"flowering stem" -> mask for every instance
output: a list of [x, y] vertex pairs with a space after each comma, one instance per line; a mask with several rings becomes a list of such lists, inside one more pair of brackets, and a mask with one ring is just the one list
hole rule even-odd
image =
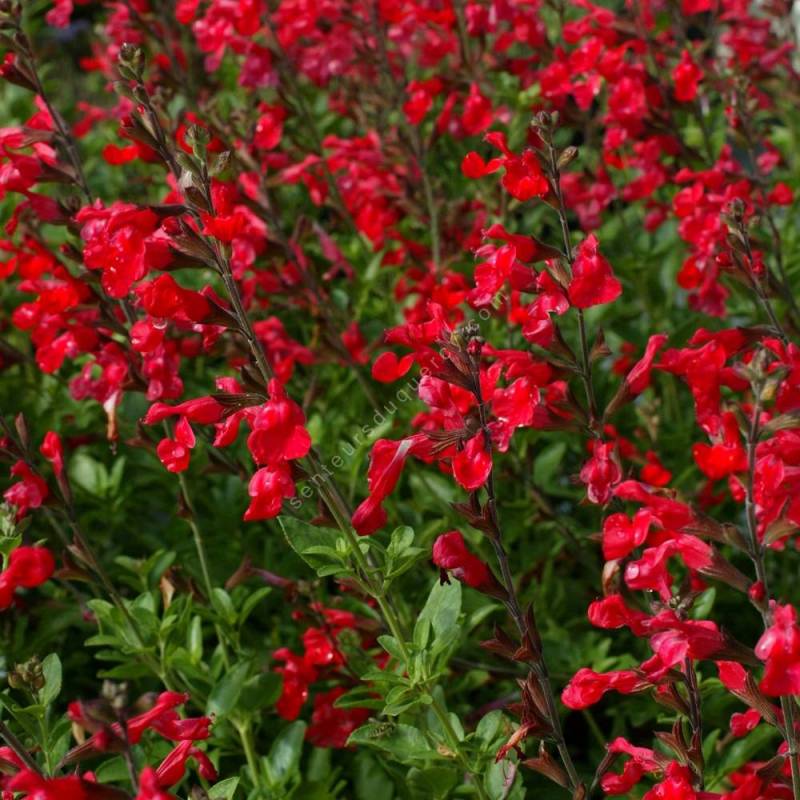
[[[382, 588], [375, 585], [371, 576], [372, 571], [366, 556], [361, 550], [359, 540], [349, 521], [349, 515], [342, 517], [338, 502], [334, 501], [329, 505], [338, 527], [347, 540], [361, 574], [360, 581], [364, 589], [377, 603], [382, 616], [400, 651], [407, 666], [411, 664], [412, 658], [406, 644], [407, 636], [399, 619]], [[472, 768], [467, 757], [461, 749], [458, 737], [450, 722], [447, 711], [431, 693], [432, 700], [431, 707], [439, 720], [448, 742], [449, 747], [461, 764], [466, 773], [473, 777], [473, 784], [481, 800], [488, 800], [488, 796], [479, 777]], [[419, 687], [420, 691], [427, 691], [426, 686], [422, 683]]]
[[[424, 199], [427, 209], [431, 242], [431, 254], [435, 274], [439, 276], [441, 259], [441, 247], [437, 206], [427, 168], [425, 148], [418, 127], [409, 123], [402, 111], [400, 119], [411, 145], [410, 150], [420, 172]], [[384, 27], [380, 20], [377, 0], [370, 4], [370, 16], [381, 65], [381, 71], [387, 80], [392, 103], [396, 105], [404, 90], [398, 83], [393, 73], [386, 46], [386, 36]]]
[[[492, 528], [490, 538], [501, 573], [503, 587], [506, 593], [506, 605], [524, 642], [529, 641], [534, 658], [531, 662], [531, 670], [542, 690], [553, 738], [569, 780], [569, 788], [574, 794], [582, 784], [567, 746], [554, 696], [549, 674], [543, 655], [533, 640], [541, 640], [535, 626], [535, 617], [532, 613], [528, 619], [523, 613], [514, 582], [507, 553], [503, 545], [501, 528], [497, 507], [494, 479], [494, 468], [493, 464], [485, 484]], [[480, 386], [479, 364], [476, 362], [474, 376], [475, 395], [478, 402], [479, 417], [487, 450], [491, 455], [492, 449], [491, 435], [488, 426], [488, 414]]]
[[[764, 597], [760, 610], [765, 630], [771, 626], [770, 591], [764, 561], [764, 546], [758, 541], [756, 508], [754, 487], [755, 481], [757, 444], [760, 436], [760, 419], [762, 411], [762, 384], [757, 383], [753, 386], [756, 397], [746, 441], [746, 447], [748, 467], [745, 489], [745, 503], [749, 551], [749, 555], [754, 566], [757, 580], [763, 585]], [[791, 770], [793, 799], [800, 800], [800, 765], [798, 761], [798, 743], [794, 720], [793, 698], [783, 694], [780, 699], [783, 716], [783, 732], [787, 744]]]
[[702, 749], [703, 734], [701, 708], [701, 696], [692, 659], [687, 657], [684, 666], [684, 672], [688, 692], [689, 706], [689, 720], [692, 732], [690, 751], [692, 758], [692, 767], [702, 789], [704, 785], [704, 763]]
[[40, 97], [54, 123], [60, 142], [74, 172], [75, 181], [87, 200], [91, 202], [91, 193], [82, 166], [75, 140], [65, 121], [59, 112], [51, 103], [45, 91], [36, 67], [36, 58], [29, 39], [19, 24], [16, 33], [16, 42], [22, 49], [26, 58], [36, 94]]
[[[546, 142], [548, 151], [551, 186], [557, 202], [557, 210], [565, 255], [571, 271], [573, 263], [573, 257], [567, 213], [560, 181], [560, 171], [557, 151], [548, 132]], [[596, 436], [595, 426], [599, 416], [593, 382], [584, 312], [582, 308], [577, 308], [578, 325], [581, 362], [579, 366], [579, 373], [584, 386], [589, 414], [589, 427]]]

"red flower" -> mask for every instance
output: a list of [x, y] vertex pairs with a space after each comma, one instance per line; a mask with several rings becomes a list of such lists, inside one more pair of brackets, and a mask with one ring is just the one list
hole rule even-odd
[[6, 501], [17, 508], [16, 519], [21, 519], [28, 511], [40, 507], [49, 494], [46, 482], [32, 471], [25, 462], [20, 460], [13, 465], [10, 471], [12, 475], [21, 479], [7, 489], [3, 496]]
[[156, 770], [157, 783], [162, 787], [172, 786], [181, 781], [186, 771], [187, 761], [191, 758], [197, 762], [199, 774], [206, 780], [213, 781], [217, 780], [217, 772], [205, 753], [195, 746], [192, 740], [187, 739], [180, 742], [163, 760]]
[[247, 440], [248, 448], [255, 462], [260, 465], [276, 466], [286, 461], [302, 458], [310, 451], [311, 439], [305, 427], [305, 418], [299, 406], [287, 396], [283, 388], [276, 379], [272, 379], [269, 384], [270, 400], [256, 410], [251, 422], [253, 430]]
[[406, 460], [420, 441], [417, 436], [397, 441], [382, 439], [375, 442], [370, 455], [370, 465], [367, 474], [370, 496], [357, 507], [352, 518], [352, 523], [356, 531], [361, 535], [369, 535], [383, 526], [386, 521], [386, 514], [381, 505], [383, 501], [393, 490], [399, 478]]
[[718, 480], [738, 472], [747, 470], [747, 454], [740, 442], [740, 435], [736, 418], [730, 411], [722, 416], [722, 441], [710, 445], [703, 443], [697, 443], [693, 445], [692, 451], [695, 461], [702, 472], [712, 480]]
[[650, 376], [655, 356], [657, 352], [669, 338], [664, 334], [656, 334], [649, 337], [643, 357], [633, 366], [625, 379], [629, 392], [634, 395], [639, 394], [649, 386], [650, 382]]
[[264, 467], [256, 471], [249, 481], [248, 491], [251, 501], [243, 517], [245, 521], [253, 521], [273, 518], [279, 514], [284, 498], [294, 497], [296, 490], [288, 465], [284, 462], [272, 467]]
[[667, 768], [665, 779], [654, 787], [643, 796], [642, 800], [699, 800], [704, 795], [700, 795], [693, 789], [692, 778], [689, 768], [676, 762], [671, 762]]
[[696, 537], [685, 534], [675, 534], [673, 538], [668, 539], [656, 547], [647, 548], [639, 560], [628, 563], [625, 569], [625, 581], [631, 589], [648, 589], [659, 592], [665, 603], [671, 596], [672, 579], [667, 569], [667, 562], [674, 554], [680, 554], [685, 564], [692, 569], [699, 570], [711, 566], [712, 550], [710, 546]]
[[286, 110], [280, 106], [271, 106], [263, 102], [259, 107], [260, 115], [256, 123], [253, 139], [254, 146], [264, 150], [272, 150], [277, 147], [280, 142], [283, 130], [283, 123], [286, 117]]
[[436, 540], [433, 546], [432, 556], [434, 564], [442, 570], [446, 570], [450, 572], [459, 580], [471, 587], [479, 590], [495, 585], [495, 579], [486, 564], [468, 550], [462, 535], [459, 531], [455, 530], [440, 535]]
[[484, 131], [492, 124], [493, 118], [491, 102], [485, 97], [481, 93], [477, 83], [473, 82], [470, 86], [469, 95], [464, 105], [464, 110], [461, 119], [464, 132], [468, 135], [476, 135]]
[[647, 463], [641, 469], [640, 474], [643, 482], [656, 487], [662, 487], [668, 485], [672, 477], [672, 473], [667, 469], [663, 465], [654, 451], [646, 451], [645, 456]]
[[139, 792], [134, 800], [176, 800], [175, 796], [163, 790], [160, 784], [155, 770], [151, 767], [146, 767], [142, 772], [139, 779]]
[[632, 521], [623, 513], [610, 514], [603, 522], [602, 542], [603, 555], [606, 560], [620, 559], [628, 555], [637, 547], [645, 543], [652, 520], [652, 515], [647, 509], [640, 509], [635, 515]]
[[732, 734], [737, 737], [742, 737], [749, 733], [757, 727], [761, 720], [761, 715], [758, 710], [751, 708], [743, 712], [738, 712], [731, 715], [730, 722], [730, 729]]
[[614, 444], [596, 440], [593, 445], [592, 456], [583, 466], [580, 473], [580, 479], [587, 487], [587, 496], [590, 502], [602, 505], [608, 502], [611, 496], [613, 486], [621, 480], [622, 474]]
[[544, 196], [550, 191], [549, 184], [543, 173], [537, 157], [533, 150], [527, 149], [520, 155], [515, 154], [508, 148], [505, 133], [495, 131], [486, 135], [485, 140], [502, 151], [503, 155], [486, 162], [475, 152], [469, 152], [462, 162], [462, 171], [468, 178], [479, 178], [496, 171], [502, 166], [506, 170], [501, 184], [512, 196], [521, 201]]
[[63, 448], [61, 440], [58, 434], [52, 431], [46, 433], [40, 448], [40, 452], [51, 464], [55, 474], [58, 478], [63, 474], [64, 466]]
[[486, 481], [492, 469], [492, 458], [491, 453], [487, 451], [485, 437], [481, 430], [466, 442], [466, 446], [453, 457], [453, 473], [456, 480], [466, 491], [473, 491], [481, 487]]
[[125, 297], [134, 283], [144, 277], [149, 269], [163, 267], [170, 263], [172, 257], [166, 237], [161, 242], [152, 237], [158, 226], [158, 216], [148, 209], [141, 209], [131, 204], [117, 202], [105, 209], [98, 200], [95, 205], [85, 207], [78, 212], [75, 220], [82, 225], [81, 235], [84, 241], [84, 262], [88, 268], [102, 271], [102, 283], [105, 290], [111, 297], [120, 298]]
[[598, 673], [588, 668], [582, 668], [573, 677], [562, 693], [561, 698], [564, 705], [573, 710], [578, 710], [586, 708], [596, 703], [609, 691], [614, 690], [624, 694], [628, 694], [640, 691], [648, 686], [647, 682], [643, 680], [632, 670], [627, 670], [604, 673]]
[[44, 547], [33, 547], [21, 546], [13, 550], [9, 556], [7, 566], [0, 574], [0, 610], [8, 608], [11, 604], [14, 593], [18, 588], [34, 588], [46, 582], [52, 575], [55, 569], [55, 561], [50, 551]]
[[672, 72], [672, 76], [675, 87], [675, 96], [678, 101], [683, 102], [691, 102], [696, 98], [698, 83], [703, 77], [703, 71], [695, 64], [687, 50], [683, 50], [681, 56], [681, 60]]
[[194, 433], [186, 417], [181, 417], [175, 428], [175, 439], [166, 438], [161, 440], [157, 447], [157, 455], [167, 470], [174, 473], [183, 472], [188, 468], [190, 461], [190, 451], [195, 445], [196, 441]]
[[413, 354], [408, 354], [399, 359], [393, 351], [386, 351], [378, 356], [373, 363], [372, 368], [372, 377], [379, 382], [388, 383], [393, 382], [397, 380], [408, 372], [414, 362], [414, 358]]
[[156, 424], [171, 416], [177, 415], [197, 424], [209, 424], [219, 422], [224, 412], [224, 408], [214, 397], [206, 396], [185, 401], [174, 406], [170, 406], [164, 403], [154, 403], [149, 409], [142, 421], [146, 425]]
[[58, 778], [48, 778], [29, 769], [22, 769], [9, 780], [8, 787], [11, 792], [20, 792], [29, 800], [89, 800], [98, 794], [90, 792], [93, 786], [77, 775]]
[[568, 287], [568, 295], [571, 305], [582, 309], [611, 302], [618, 298], [622, 291], [621, 283], [614, 277], [610, 263], [599, 253], [597, 236], [590, 234], [576, 249], [572, 270], [572, 277]]
[[771, 696], [800, 694], [800, 629], [797, 624], [797, 614], [794, 606], [777, 604], [773, 601], [771, 605], [772, 623], [760, 638], [755, 647], [755, 655], [765, 663], [765, 672], [759, 686], [764, 693]]
[[204, 296], [198, 292], [185, 289], [178, 284], [170, 274], [164, 274], [152, 281], [139, 285], [136, 290], [141, 300], [142, 306], [149, 315], [156, 318], [200, 322], [211, 313], [211, 306]]
[[463, 159], [461, 165], [462, 172], [467, 178], [474, 179], [480, 178], [497, 171], [502, 165], [502, 159], [498, 158], [494, 158], [487, 162], [475, 151], [470, 151]]

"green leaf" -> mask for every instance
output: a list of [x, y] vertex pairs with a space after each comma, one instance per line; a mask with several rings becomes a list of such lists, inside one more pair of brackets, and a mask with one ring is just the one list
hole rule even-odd
[[390, 542], [387, 550], [387, 554], [390, 560], [395, 559], [402, 555], [405, 550], [413, 544], [414, 538], [414, 530], [408, 526], [401, 526], [392, 531]]
[[477, 726], [475, 732], [476, 737], [482, 741], [484, 750], [491, 748], [501, 729], [504, 716], [502, 710], [493, 710], [483, 716]]
[[427, 740], [417, 728], [407, 724], [388, 722], [366, 724], [352, 733], [348, 740], [348, 745], [361, 745], [386, 752], [402, 763], [411, 763], [437, 756], [435, 752], [431, 750]]
[[187, 650], [193, 663], [198, 663], [202, 657], [203, 649], [202, 622], [201, 618], [196, 615], [193, 618], [188, 630], [187, 637]]
[[302, 750], [306, 726], [304, 721], [298, 720], [285, 728], [274, 741], [267, 760], [268, 770], [272, 781], [280, 785], [285, 784], [290, 777], [297, 772]]
[[380, 763], [376, 756], [366, 750], [362, 749], [357, 752], [355, 758], [355, 768], [353, 772], [353, 779], [355, 787], [355, 800], [390, 800], [395, 796], [393, 782], [382, 768]]
[[458, 772], [450, 767], [430, 767], [425, 769], [412, 768], [407, 774], [407, 783], [413, 797], [423, 799], [423, 798], [435, 800], [451, 797], [451, 791], [455, 786], [458, 780]]
[[437, 581], [433, 586], [423, 609], [419, 616], [414, 633], [415, 644], [422, 648], [427, 646], [427, 636], [420, 636], [420, 642], [417, 641], [417, 629], [429, 623], [433, 633], [432, 651], [436, 653], [440, 653], [446, 650], [457, 641], [461, 631], [459, 624], [462, 596], [461, 583], [457, 581], [446, 584], [441, 584]]
[[221, 614], [224, 620], [230, 625], [235, 624], [237, 616], [234, 606], [229, 594], [223, 589], [217, 587], [213, 589], [211, 597], [212, 604], [217, 612]]
[[233, 777], [224, 780], [217, 783], [208, 790], [208, 794], [209, 800], [232, 800], [234, 796], [239, 783], [239, 777]]
[[544, 489], [553, 489], [558, 476], [562, 475], [562, 466], [564, 457], [566, 450], [566, 443], [562, 441], [558, 441], [547, 447], [541, 451], [534, 461], [533, 476], [534, 482], [540, 487]]
[[246, 662], [240, 662], [231, 669], [225, 675], [214, 687], [209, 696], [206, 708], [206, 715], [224, 716], [231, 712], [236, 706], [250, 671], [250, 664]]
[[280, 695], [282, 686], [282, 679], [280, 675], [274, 672], [262, 672], [248, 679], [243, 685], [238, 705], [242, 711], [256, 713], [274, 704]]
[[[734, 742], [726, 749], [725, 754], [718, 766], [715, 783], [739, 768], [752, 759], [773, 740], [777, 737], [778, 733], [776, 729], [770, 726], [762, 724], [745, 737]], [[713, 789], [715, 785], [711, 784], [708, 789]]]
[[60, 693], [62, 682], [62, 667], [61, 662], [57, 654], [51, 653], [42, 660], [42, 669], [45, 682], [43, 687], [39, 692], [39, 699], [42, 705], [47, 706], [54, 702]]
[[[341, 566], [341, 560], [336, 554], [336, 548], [337, 540], [342, 537], [339, 532], [333, 529], [314, 526], [309, 523], [292, 517], [280, 516], [278, 521], [289, 545], [309, 566], [316, 570], [330, 565], [333, 561]], [[325, 548], [333, 552], [319, 551], [314, 548]]]

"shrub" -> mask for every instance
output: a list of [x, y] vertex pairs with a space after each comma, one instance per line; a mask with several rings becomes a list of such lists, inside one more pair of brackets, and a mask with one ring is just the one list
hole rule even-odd
[[800, 688], [796, 534], [800, 523], [800, 310], [795, 295], [800, 262], [796, 203], [798, 88], [796, 33], [788, 0], [654, 0], [638, 3], [543, 0], [283, 0], [66, 0], [29, 4], [0, 0], [4, 126], [0, 131], [1, 285], [0, 374], [5, 501], [0, 518], [0, 672], [0, 791], [4, 800], [136, 800], [264, 798], [635, 797], [651, 800], [800, 800], [796, 701]]

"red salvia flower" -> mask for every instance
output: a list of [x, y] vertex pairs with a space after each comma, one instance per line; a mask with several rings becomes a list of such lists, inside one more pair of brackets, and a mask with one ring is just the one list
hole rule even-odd
[[599, 252], [599, 244], [596, 235], [592, 234], [576, 247], [572, 271], [572, 276], [568, 288], [569, 304], [582, 309], [611, 302], [618, 298], [622, 291], [622, 286], [613, 274], [610, 264]]
[[439, 535], [433, 545], [432, 557], [434, 564], [444, 571], [450, 572], [459, 580], [471, 587], [480, 590], [491, 587], [496, 583], [487, 565], [476, 556], [469, 552], [463, 537], [459, 531], [455, 530]]
[[55, 561], [50, 551], [44, 547], [33, 547], [21, 546], [12, 550], [5, 569], [0, 574], [0, 610], [6, 609], [11, 605], [15, 591], [20, 588], [34, 588], [46, 582], [52, 575], [55, 569]]

